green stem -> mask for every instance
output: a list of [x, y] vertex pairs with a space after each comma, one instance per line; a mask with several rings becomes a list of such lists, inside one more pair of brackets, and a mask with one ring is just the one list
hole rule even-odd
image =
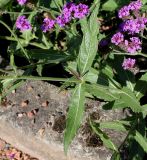
[[[42, 49], [49, 49], [47, 47], [42, 44], [40, 44], [36, 42], [29, 42], [29, 45], [35, 46]], [[15, 38], [7, 36], [0, 36], [0, 39], [3, 39], [11, 41], [17, 41]], [[18, 41], [23, 41], [25, 40], [21, 38], [17, 38], [20, 40]]]
[[66, 81], [74, 83], [80, 83], [80, 80], [75, 80], [77, 79], [73, 80], [66, 78], [60, 78], [48, 77], [44, 77], [30, 76], [0, 76], [0, 79], [14, 79], [19, 80], [17, 79], [26, 80], [36, 80], [51, 81], [59, 81], [66, 82]]
[[57, 0], [53, 0], [55, 4], [59, 10], [61, 13], [62, 11], [59, 5], [56, 1]]
[[14, 37], [18, 43], [19, 43], [20, 47], [25, 55], [26, 57], [29, 61], [30, 63], [30, 60], [28, 59], [30, 59], [27, 53], [21, 44], [20, 40], [18, 38], [10, 28], [7, 24], [0, 20], [0, 23], [6, 27]]
[[[1, 14], [20, 14], [22, 12], [12, 12], [8, 11], [4, 10], [6, 11], [0, 11]], [[31, 14], [33, 12], [23, 12], [23, 14]]]
[[128, 53], [116, 52], [111, 53], [113, 54], [120, 55], [124, 55], [135, 56], [140, 55], [147, 58], [147, 55], [142, 53], [138, 53], [132, 54]]
[[[133, 124], [128, 132], [128, 133], [124, 140], [121, 144], [118, 149], [119, 152], [121, 149], [127, 141], [130, 135], [134, 130], [138, 122], [138, 117], [137, 114]], [[116, 152], [112, 155], [111, 159], [114, 159], [118, 153]]]
[[6, 71], [8, 70], [0, 69], [0, 72], [4, 73], [8, 73], [8, 74], [12, 73], [12, 71], [13, 69]]
[[147, 55], [142, 53], [139, 53], [137, 54], [147, 58]]

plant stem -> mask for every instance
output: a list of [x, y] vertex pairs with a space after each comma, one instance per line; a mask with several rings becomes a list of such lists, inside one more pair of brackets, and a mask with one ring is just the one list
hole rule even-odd
[[[132, 133], [136, 126], [138, 122], [138, 117], [137, 114], [133, 124], [128, 132], [128, 133], [124, 140], [121, 144], [118, 149], [119, 152], [124, 145], [128, 139], [131, 133]], [[116, 152], [112, 155], [111, 160], [113, 160], [118, 153]]]
[[29, 61], [30, 62], [29, 58], [30, 60], [29, 56], [23, 47], [19, 39], [18, 38], [10, 28], [7, 24], [0, 20], [0, 23], [5, 26], [14, 37], [18, 43], [19, 43], [20, 47], [25, 55], [26, 57]]
[[[42, 49], [49, 49], [47, 47], [42, 44], [40, 44], [36, 42], [29, 42], [29, 45], [35, 46]], [[0, 39], [3, 39], [11, 41], [17, 41], [15, 38], [7, 36], [0, 36]], [[21, 38], [17, 38], [20, 40], [18, 41], [23, 41], [25, 40]]]
[[77, 79], [73, 80], [66, 78], [60, 78], [48, 77], [44, 77], [30, 76], [0, 76], [0, 79], [14, 79], [19, 80], [17, 79], [26, 80], [37, 80], [52, 81], [58, 81], [67, 82], [65, 81], [76, 83], [80, 83], [80, 80], [75, 80]]
[[135, 56], [140, 55], [147, 58], [147, 55], [142, 53], [138, 53], [132, 54], [128, 53], [116, 52], [111, 53], [113, 54], [120, 55], [124, 55]]
[[[12, 12], [5, 10], [4, 11], [0, 11], [1, 14], [20, 14], [22, 12]], [[33, 12], [23, 12], [23, 14], [31, 14]]]
[[61, 13], [62, 11], [59, 5], [56, 1], [57, 0], [53, 0], [55, 4], [59, 10]]

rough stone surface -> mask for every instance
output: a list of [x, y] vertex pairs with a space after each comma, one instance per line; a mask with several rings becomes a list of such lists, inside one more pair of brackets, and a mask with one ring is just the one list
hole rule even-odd
[[[111, 151], [105, 148], [101, 140], [96, 134], [92, 132], [87, 120], [90, 115], [94, 120], [101, 121], [110, 121], [119, 119], [123, 118], [123, 112], [119, 110], [111, 111], [106, 111], [102, 110], [102, 103], [88, 99], [85, 105], [86, 106], [85, 113], [82, 124], [81, 128], [80, 128], [76, 137], [71, 145], [68, 155], [69, 156], [65, 156], [63, 150], [63, 135], [65, 127], [65, 122], [68, 109], [68, 102], [71, 95], [66, 91], [59, 92], [59, 88], [42, 81], [28, 81], [14, 92], [10, 94], [0, 108], [0, 137], [13, 145], [19, 149], [41, 160], [94, 160], [109, 160], [111, 156]], [[114, 142], [118, 147], [124, 138], [125, 133], [120, 133], [109, 130], [107, 132]]]

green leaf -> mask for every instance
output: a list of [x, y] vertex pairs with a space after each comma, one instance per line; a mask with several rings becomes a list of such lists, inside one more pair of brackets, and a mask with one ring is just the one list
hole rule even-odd
[[129, 107], [131, 108], [133, 112], [141, 112], [141, 107], [139, 103], [139, 102], [135, 96], [135, 94], [129, 89], [125, 87], [121, 90], [120, 89], [120, 93], [118, 90], [120, 97], [121, 95], [121, 100]]
[[85, 78], [85, 81], [92, 83], [96, 83], [98, 79], [98, 71], [96, 69], [92, 68], [90, 68], [88, 73], [86, 74], [84, 80]]
[[147, 115], [147, 104], [142, 106], [141, 107], [144, 119]]
[[[21, 36], [25, 41], [25, 45], [27, 46], [31, 40], [35, 38], [35, 34], [31, 31], [33, 30], [25, 30], [27, 31], [23, 31]], [[32, 25], [34, 18], [34, 16], [38, 13], [35, 11], [33, 13], [32, 11], [30, 15], [29, 15], [28, 19]], [[19, 44], [18, 43], [18, 45], [19, 45]]]
[[66, 128], [64, 136], [64, 150], [66, 154], [67, 152], [67, 151], [71, 142], [75, 135], [81, 123], [82, 117], [83, 117], [84, 107], [85, 96], [84, 92], [85, 93], [83, 84], [78, 84], [74, 90], [73, 92], [69, 106], [68, 116], [67, 117]]
[[116, 146], [115, 145], [107, 135], [108, 134], [104, 133], [101, 129], [100, 130], [97, 124], [96, 123], [92, 123], [90, 120], [90, 124], [94, 132], [98, 135], [99, 135], [99, 136], [103, 142], [106, 147], [115, 151], [118, 152], [118, 150]]
[[33, 59], [40, 60], [46, 60], [50, 62], [48, 63], [57, 63], [68, 59], [70, 57], [66, 55], [62, 52], [61, 52], [51, 49], [47, 50], [49, 49], [31, 49], [29, 53], [31, 58]]
[[124, 126], [125, 125], [120, 122], [122, 121], [115, 121], [111, 122], [103, 122], [99, 123], [99, 126], [101, 129], [106, 128], [112, 129], [120, 131], [127, 131], [126, 127]]
[[81, 20], [81, 24], [83, 35], [82, 45], [81, 43], [78, 59], [78, 69], [81, 75], [83, 75], [88, 71], [92, 64], [94, 59], [97, 52], [98, 42], [97, 36], [99, 32], [99, 23], [97, 21], [97, 16], [99, 8], [99, 3], [97, 3], [95, 7], [95, 8], [90, 16], [88, 22], [86, 18]]
[[[36, 70], [39, 76], [42, 76], [43, 66], [44, 65], [39, 64], [41, 65], [37, 65]], [[41, 64], [42, 60], [39, 60], [38, 63], [40, 62]]]
[[2, 8], [12, 0], [0, 0], [0, 8]]
[[136, 96], [139, 100], [142, 96], [144, 96], [147, 91], [147, 73], [145, 73], [137, 82], [134, 89], [136, 94]]
[[125, 102], [120, 99], [116, 99], [118, 100], [111, 101], [103, 105], [103, 109], [105, 110], [118, 109], [122, 109], [128, 107], [125, 103]]
[[106, 11], [114, 11], [118, 6], [115, 0], [108, 0], [107, 2], [103, 4], [102, 9]]
[[147, 0], [142, 0], [143, 5], [147, 3]]
[[135, 133], [134, 139], [135, 137], [135, 139], [140, 145], [144, 150], [147, 154], [147, 139], [144, 137], [136, 130]]
[[124, 70], [120, 64], [122, 64], [123, 60], [124, 60], [124, 56], [120, 55], [114, 55], [114, 59], [111, 60], [112, 66], [116, 72], [117, 74], [117, 79], [119, 79], [119, 83], [120, 81], [121, 85], [126, 86], [132, 91], [134, 91], [135, 78], [134, 74], [130, 71]]
[[98, 98], [102, 99], [106, 101], [110, 101], [114, 100], [119, 99], [119, 95], [117, 93], [113, 92], [113, 88], [111, 88], [104, 86], [96, 84], [86, 84], [85, 87], [86, 87], [86, 91], [90, 93]]

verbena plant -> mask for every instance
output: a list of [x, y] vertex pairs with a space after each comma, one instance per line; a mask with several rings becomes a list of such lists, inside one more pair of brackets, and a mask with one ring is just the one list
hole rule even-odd
[[[4, 35], [0, 35], [1, 39], [11, 41], [7, 51], [10, 62], [10, 69], [0, 69], [1, 73], [1, 98], [3, 98], [13, 90], [20, 86], [26, 80], [34, 80], [57, 81], [62, 83], [61, 90], [71, 86], [72, 96], [70, 100], [64, 137], [64, 149], [66, 153], [77, 131], [80, 126], [85, 108], [85, 97], [96, 98], [105, 101], [104, 109], [128, 109], [131, 115], [125, 119], [117, 121], [96, 123], [89, 118], [89, 122], [93, 130], [101, 139], [106, 147], [113, 151], [112, 159], [121, 159], [120, 152], [125, 145], [129, 153], [128, 159], [142, 159], [147, 151], [146, 124], [147, 105], [140, 100], [144, 97], [147, 91], [147, 74], [145, 68], [140, 67], [140, 63], [146, 62], [147, 55], [146, 52], [146, 41], [147, 33], [146, 28], [147, 20], [145, 12], [147, 7], [146, 0], [129, 2], [129, 0], [124, 1], [118, 0], [108, 0], [102, 1], [98, 0], [88, 1], [84, 0], [80, 2], [76, 0], [72, 2], [63, 0], [40, 0], [36, 1], [30, 0], [0, 0], [0, 24], [6, 28], [10, 32], [9, 36]], [[55, 65], [59, 63], [63, 65], [64, 69], [72, 75], [68, 78], [43, 77], [42, 72], [46, 65]], [[102, 132], [104, 128], [127, 132], [127, 135], [123, 143], [118, 147], [113, 143], [106, 133]], [[105, 22], [105, 18], [110, 18], [113, 22], [114, 17], [113, 32], [106, 33], [102, 28], [101, 19]], [[27, 61], [27, 65], [18, 67], [15, 62], [15, 57], [22, 57]], [[10, 16], [11, 25], [7, 25], [7, 20], [3, 19], [5, 14]], [[33, 76], [34, 69], [38, 72], [38, 76]], [[120, 9], [119, 10], [116, 16], [116, 9]]]

